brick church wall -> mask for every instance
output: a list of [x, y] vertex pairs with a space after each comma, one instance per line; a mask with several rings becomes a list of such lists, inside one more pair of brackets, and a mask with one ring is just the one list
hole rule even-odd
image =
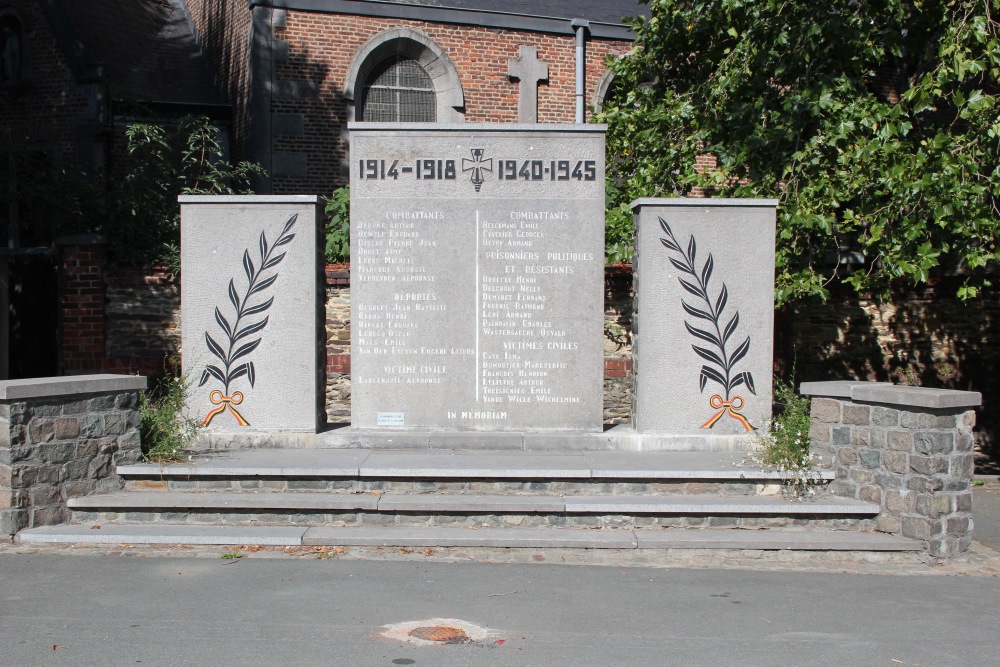
[[[316, 84], [315, 96], [275, 96], [271, 106], [275, 113], [304, 115], [304, 131], [299, 137], [274, 136], [273, 150], [277, 152], [307, 155], [307, 168], [304, 176], [275, 176], [274, 189], [276, 193], [328, 192], [345, 181], [339, 166], [347, 157], [346, 136], [343, 132], [347, 117], [347, 104], [343, 97], [345, 76], [357, 51], [374, 36], [392, 28], [409, 28], [424, 33], [449, 56], [457, 70], [465, 93], [465, 122], [517, 122], [518, 84], [508, 78], [508, 60], [518, 57], [520, 45], [537, 45], [539, 59], [549, 64], [549, 82], [538, 85], [538, 117], [540, 123], [575, 122], [575, 43], [572, 35], [556, 35], [418, 21], [289, 11], [283, 28], [276, 29], [275, 38], [288, 43], [288, 59], [275, 65], [276, 80]], [[606, 56], [622, 54], [632, 46], [630, 41], [588, 40], [586, 50], [586, 100], [589, 106], [605, 68]]]
[[215, 69], [218, 85], [233, 106], [232, 131], [233, 148], [232, 153], [234, 161], [249, 159], [247, 152], [250, 130], [249, 94], [251, 82], [250, 51], [251, 23], [252, 18], [246, 2], [227, 0], [184, 0], [204, 54]]
[[12, 8], [19, 13], [22, 20], [22, 76], [25, 88], [0, 86], [0, 147], [13, 144], [23, 149], [52, 151], [60, 160], [77, 161], [77, 125], [88, 118], [90, 95], [76, 80], [70, 65], [62, 51], [38, 2], [26, 0], [6, 0], [2, 8]]

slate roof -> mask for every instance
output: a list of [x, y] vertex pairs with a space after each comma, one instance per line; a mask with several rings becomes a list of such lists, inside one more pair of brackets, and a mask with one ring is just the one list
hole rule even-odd
[[55, 0], [62, 18], [68, 25], [75, 43], [69, 49], [92, 63], [101, 62], [114, 96], [142, 101], [194, 104], [225, 104], [226, 100], [215, 85], [212, 70], [200, 50], [180, 0]]

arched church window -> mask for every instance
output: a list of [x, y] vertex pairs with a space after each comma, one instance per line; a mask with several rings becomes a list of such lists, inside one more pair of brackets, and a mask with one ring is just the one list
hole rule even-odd
[[408, 28], [395, 28], [375, 35], [359, 48], [355, 53], [344, 80], [344, 97], [347, 102], [347, 120], [375, 122], [432, 122], [459, 123], [464, 121], [464, 96], [458, 72], [448, 55], [424, 33]]
[[0, 84], [15, 84], [23, 81], [23, 49], [21, 24], [14, 15], [0, 16]]
[[371, 72], [364, 83], [359, 117], [360, 120], [372, 122], [435, 122], [437, 102], [435, 90], [430, 77], [417, 61], [400, 55], [395, 55], [379, 63]]

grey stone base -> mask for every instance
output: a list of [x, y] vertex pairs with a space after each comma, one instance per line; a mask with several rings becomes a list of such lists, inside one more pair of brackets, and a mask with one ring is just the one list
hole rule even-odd
[[365, 512], [297, 511], [277, 512], [176, 510], [172, 511], [130, 512], [106, 511], [74, 511], [73, 522], [84, 525], [159, 524], [174, 524], [200, 526], [238, 526], [385, 527], [490, 529], [507, 528], [605, 528], [628, 529], [659, 528], [695, 529], [712, 528], [757, 529], [794, 528], [858, 532], [874, 530], [874, 519], [846, 517], [831, 517], [825, 515], [775, 516], [707, 516], [701, 515], [669, 516], [597, 514], [493, 513], [413, 512]]
[[557, 562], [564, 563], [707, 566], [721, 561], [730, 566], [753, 565], [755, 561], [844, 565], [845, 561], [880, 564], [920, 564], [923, 559], [918, 542], [894, 536], [840, 532], [823, 533], [805, 530], [762, 531], [696, 530], [560, 530], [532, 528], [512, 528], [471, 531], [463, 528], [434, 528], [430, 529], [384, 528], [225, 527], [170, 525], [108, 525], [100, 526], [60, 526], [31, 529], [17, 536], [21, 544], [97, 545], [101, 544], [236, 545], [339, 547], [333, 555], [362, 558], [470, 559], [509, 562]]
[[312, 449], [377, 449], [517, 451], [610, 451], [651, 452], [658, 451], [745, 452], [754, 449], [754, 435], [674, 435], [637, 432], [628, 425], [621, 424], [600, 433], [461, 433], [382, 430], [376, 431], [357, 429], [347, 426], [329, 429], [319, 433], [246, 431], [219, 433], [202, 431], [191, 447], [197, 451], [267, 448]]
[[[185, 479], [175, 478], [158, 479], [153, 477], [141, 479], [128, 478], [124, 489], [131, 491], [240, 491], [292, 493], [299, 492], [337, 492], [480, 495], [530, 494], [534, 495], [673, 496], [692, 496], [709, 494], [734, 497], [747, 496], [778, 496], [784, 494], [787, 487], [779, 480], [731, 480], [723, 483], [704, 481], [695, 482], [635, 480], [624, 481], [556, 480], [451, 480], [403, 479], [373, 480], [266, 477], [253, 478], [199, 477]], [[828, 497], [825, 485], [815, 486], [815, 497]]]

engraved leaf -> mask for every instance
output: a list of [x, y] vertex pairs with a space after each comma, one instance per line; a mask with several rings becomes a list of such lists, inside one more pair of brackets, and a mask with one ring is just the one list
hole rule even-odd
[[755, 387], [752, 376], [749, 372], [741, 372], [733, 380], [729, 388], [732, 389], [745, 383], [751, 394], [756, 395]]
[[294, 239], [295, 234], [290, 234], [283, 236], [276, 241], [275, 247], [284, 245], [290, 242]]
[[272, 285], [276, 280], [278, 276], [275, 274], [263, 280], [252, 288], [249, 292], [247, 296], [251, 296], [266, 289]]
[[240, 329], [233, 338], [234, 342], [260, 331], [265, 328], [268, 322], [268, 317], [265, 317], [263, 320], [249, 325]]
[[662, 229], [672, 238], [674, 236], [672, 231], [669, 225], [662, 217], [658, 217], [658, 220]]
[[696, 317], [710, 321], [714, 321], [714, 319], [710, 314], [706, 312], [689, 305], [686, 302], [682, 301], [682, 306], [685, 311], [692, 316]]
[[707, 379], [710, 379], [725, 387], [725, 380], [721, 373], [720, 373], [715, 369], [709, 366], [703, 366], [701, 369], [701, 382], [700, 380], [701, 390], [703, 390]]
[[679, 251], [679, 247], [675, 243], [669, 239], [661, 237], [660, 239], [662, 244], [669, 249]]
[[725, 284], [723, 285], [718, 298], [716, 302], [715, 311], [717, 314], [721, 314], [727, 303], [728, 299], [728, 290]]
[[264, 311], [270, 308], [273, 303], [273, 296], [265, 301], [257, 305], [248, 307], [243, 313], [243, 315], [247, 316], [259, 313]]
[[706, 296], [704, 292], [697, 286], [687, 281], [682, 278], [677, 279], [687, 291], [692, 294], [700, 298], [705, 298]]
[[228, 380], [230, 383], [242, 376], [247, 374], [248, 370], [246, 364], [242, 364], [235, 368], [229, 373]]
[[246, 365], [248, 369], [248, 380], [252, 388], [255, 383], [255, 367], [253, 362], [248, 362]]
[[750, 337], [748, 336], [732, 355], [730, 359], [730, 369], [748, 353], [750, 345]]
[[224, 331], [227, 336], [231, 338], [232, 334], [232, 329], [228, 321], [222, 314], [217, 306], [215, 309], [215, 318], [217, 322]]
[[695, 237], [692, 235], [690, 238], [688, 246], [688, 260], [693, 266], [696, 258], [696, 244]]
[[728, 389], [731, 390], [745, 383], [744, 373], [741, 373], [736, 375], [730, 383]]
[[739, 313], [738, 310], [730, 321], [726, 326], [724, 330], [724, 342], [727, 342], [738, 326], [739, 322]]
[[243, 257], [243, 265], [248, 281], [252, 283], [254, 278], [255, 272], [255, 268], [253, 263], [250, 257], [248, 250], [245, 250]]
[[696, 337], [716, 345], [721, 348], [724, 347], [716, 335], [710, 332], [696, 328], [685, 322], [685, 326], [688, 332]]
[[[261, 260], [263, 262], [267, 255], [268, 249], [269, 248], [267, 240], [263, 230], [260, 235], [259, 242], [259, 248]], [[264, 267], [261, 268], [264, 270]]]
[[261, 338], [246, 344], [244, 344], [236, 350], [230, 360], [232, 362], [254, 351], [258, 347], [261, 342]]
[[682, 271], [690, 274], [694, 275], [694, 271], [686, 264], [681, 262], [674, 258], [670, 258], [671, 263], [677, 268]]
[[228, 292], [231, 303], [233, 304], [238, 312], [240, 308], [240, 299], [237, 293], [235, 287], [234, 282], [231, 278], [229, 285]]
[[713, 351], [697, 346], [692, 346], [693, 350], [700, 356], [705, 359], [718, 365], [723, 368], [727, 368], [721, 357]]
[[701, 283], [707, 287], [713, 271], [714, 265], [714, 261], [713, 257], [710, 253], [702, 270], [701, 279]]
[[699, 392], [703, 392], [707, 382], [707, 377], [703, 371], [699, 378]]
[[294, 225], [297, 220], [298, 214], [292, 214], [286, 222], [280, 235], [286, 234]]
[[286, 253], [280, 253], [263, 264], [261, 268], [262, 271], [273, 267], [279, 263], [285, 257]]
[[224, 375], [221, 369], [213, 365], [207, 365], [200, 381], [199, 386], [204, 385], [208, 380], [210, 376], [214, 377], [221, 382], [225, 383]]
[[206, 338], [206, 343], [210, 351], [222, 361], [227, 362], [226, 354], [222, 347], [206, 332], [205, 336]]

